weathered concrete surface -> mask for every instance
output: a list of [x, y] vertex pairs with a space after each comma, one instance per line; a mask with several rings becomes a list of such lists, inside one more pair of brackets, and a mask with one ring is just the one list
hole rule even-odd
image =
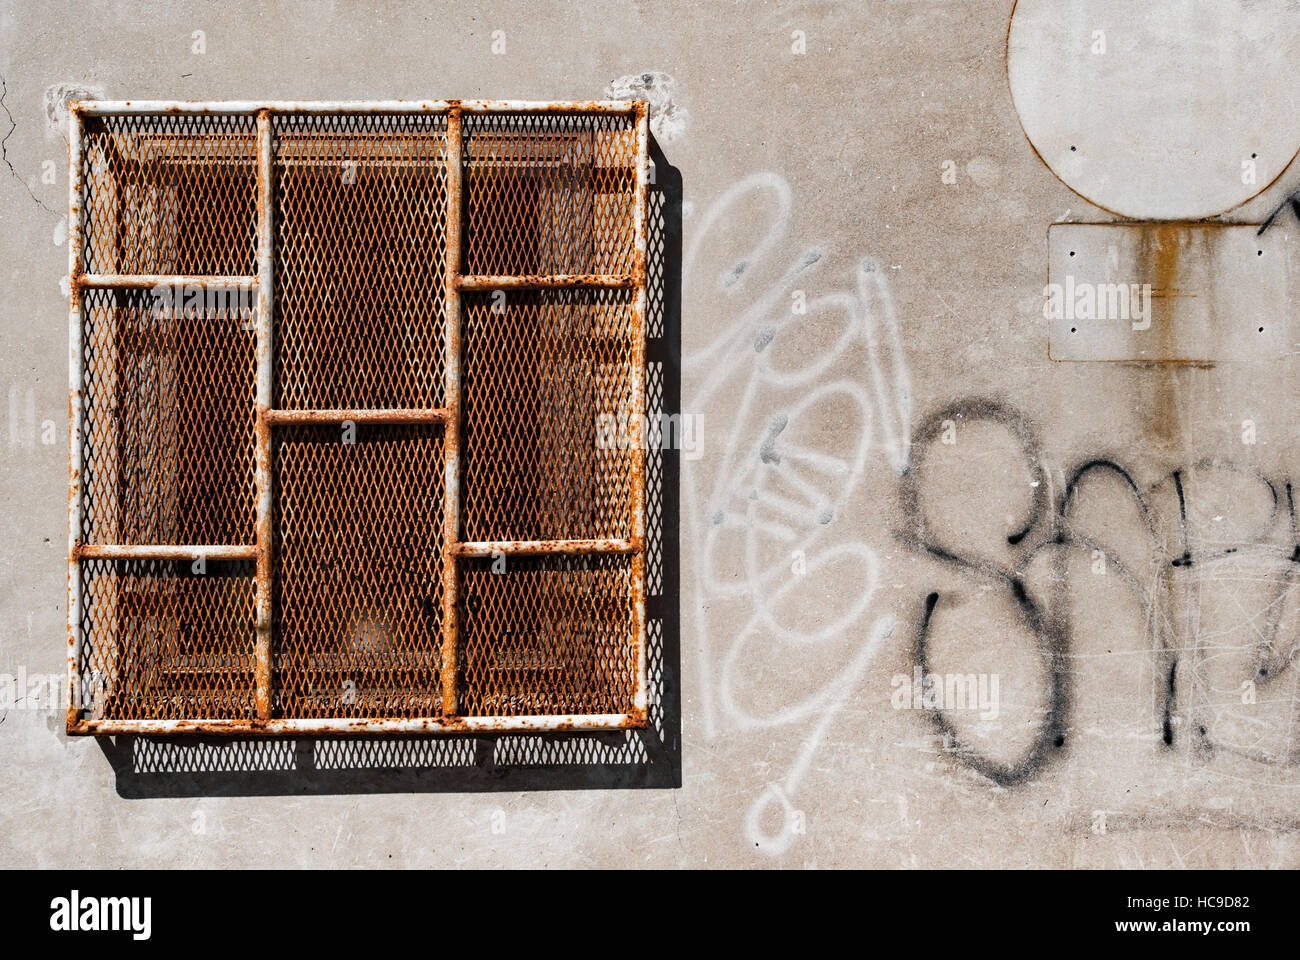
[[[47, 89], [77, 87], [120, 98], [592, 97], [626, 76], [659, 71], [673, 79], [672, 123], [659, 125], [663, 151], [683, 180], [682, 411], [704, 418], [701, 457], [683, 460], [680, 521], [682, 753], [680, 789], [513, 790], [509, 774], [494, 791], [428, 770], [406, 791], [271, 795], [251, 773], [175, 798], [125, 798], [95, 741], [66, 739], [48, 701], [9, 709], [0, 724], [0, 862], [16, 865], [157, 865], [1297, 866], [1296, 798], [1295, 595], [1286, 483], [1300, 468], [1294, 448], [1295, 346], [1275, 361], [1168, 366], [1050, 363], [1043, 303], [1050, 222], [1105, 219], [1041, 164], [1022, 133], [1004, 71], [1010, 0], [878, 0], [863, 4], [560, 4], [547, 9], [513, 4], [221, 4], [4, 4], [0, 48], [4, 101], [2, 371], [9, 393], [7, 449], [0, 475], [7, 548], [0, 565], [0, 673], [63, 671], [66, 483], [65, 145], [45, 110]], [[920, 648], [930, 671], [998, 679], [998, 711], [945, 710], [900, 709]], [[292, 750], [209, 751], [208, 767], [292, 767]], [[1300, 180], [1295, 169], [1232, 217], [1259, 223]], [[1281, 243], [1298, 228], [1288, 212], [1261, 239]], [[1280, 656], [1259, 651], [1273, 630]]]
[[1277, 360], [1292, 351], [1295, 339], [1290, 308], [1296, 294], [1297, 248], [1280, 230], [1262, 236], [1254, 224], [1174, 224], [1146, 222], [1137, 224], [1054, 224], [1049, 235], [1049, 298], [1044, 308], [1050, 322], [1049, 354], [1053, 360], [1110, 361], [1118, 360], [1196, 362]]

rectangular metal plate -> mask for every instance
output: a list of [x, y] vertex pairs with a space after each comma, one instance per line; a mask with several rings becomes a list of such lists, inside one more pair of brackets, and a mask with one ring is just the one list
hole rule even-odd
[[1295, 255], [1291, 234], [1278, 227], [1258, 237], [1256, 225], [1135, 223], [1131, 224], [1054, 224], [1049, 230], [1049, 277], [1043, 293], [1044, 315], [1049, 324], [1049, 356], [1054, 361], [1207, 362], [1275, 359], [1287, 353], [1291, 346], [1290, 321]]

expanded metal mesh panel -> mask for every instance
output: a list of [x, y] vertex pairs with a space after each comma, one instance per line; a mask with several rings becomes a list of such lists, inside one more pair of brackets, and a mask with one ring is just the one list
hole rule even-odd
[[255, 120], [248, 116], [165, 116], [91, 116], [84, 120], [81, 172], [83, 188], [83, 267], [87, 272], [113, 274], [247, 275], [255, 273], [256, 244]]
[[335, 426], [287, 429], [277, 437], [275, 458], [278, 505], [276, 556], [277, 635], [274, 652], [275, 715], [290, 717], [420, 717], [441, 714], [443, 498], [444, 453], [441, 427], [355, 427], [355, 435]]
[[464, 536], [470, 540], [509, 540], [615, 538], [631, 536], [632, 452], [626, 439], [637, 328], [632, 292], [617, 290], [503, 291], [464, 298], [464, 441], [463, 500]]
[[608, 714], [630, 711], [636, 681], [633, 636], [634, 594], [630, 558], [614, 556], [576, 556], [572, 557], [510, 557], [505, 562], [482, 559], [462, 563], [464, 704], [467, 713], [483, 715]]
[[279, 406], [286, 408], [383, 407], [441, 407], [444, 398], [443, 299], [446, 223], [446, 116], [338, 115], [286, 115], [275, 118], [276, 298], [276, 366]]
[[247, 732], [508, 729], [632, 726], [645, 724], [645, 458], [637, 442], [645, 400], [645, 106], [453, 104], [392, 109], [233, 105], [133, 115], [74, 111], [71, 230], [73, 455], [69, 597], [72, 678], [97, 696], [68, 719], [75, 732], [203, 730]]
[[81, 679], [85, 706], [95, 719], [236, 719], [253, 717], [254, 701], [253, 667], [255, 590], [252, 564], [209, 562], [198, 572], [191, 561], [93, 560], [82, 563]]
[[81, 538], [89, 544], [252, 544], [254, 533], [254, 337], [246, 291], [193, 291], [193, 298], [144, 290], [87, 290], [82, 310], [84, 355], [83, 400], [85, 407], [81, 457], [84, 464]]
[[629, 116], [505, 113], [468, 116], [465, 122], [465, 181], [466, 191], [465, 256], [467, 273], [489, 275], [569, 274], [628, 274], [633, 269], [636, 141], [634, 124]]

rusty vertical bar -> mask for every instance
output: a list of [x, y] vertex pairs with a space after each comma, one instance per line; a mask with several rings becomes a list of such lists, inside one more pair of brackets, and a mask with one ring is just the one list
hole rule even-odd
[[460, 368], [461, 313], [459, 278], [461, 269], [462, 115], [459, 103], [454, 101], [447, 118], [445, 160], [446, 204], [444, 287], [444, 319], [445, 405], [447, 412], [444, 430], [445, 483], [444, 488], [444, 519], [442, 569], [443, 587], [443, 624], [441, 669], [443, 714], [457, 716], [458, 625], [457, 620], [458, 571], [455, 549], [459, 536], [459, 446], [461, 406]]
[[257, 268], [258, 286], [255, 336], [256, 360], [255, 438], [256, 538], [257, 547], [256, 592], [255, 699], [257, 721], [265, 722], [271, 718], [272, 604], [271, 562], [273, 529], [270, 426], [268, 413], [273, 403], [272, 337], [273, 325], [272, 190], [273, 140], [270, 110], [260, 109], [257, 116]]
[[633, 711], [647, 719], [647, 644], [645, 559], [646, 543], [646, 445], [648, 439], [645, 427], [646, 390], [647, 261], [648, 175], [648, 101], [638, 101], [634, 111], [636, 179], [634, 209], [635, 227], [633, 271], [635, 287], [635, 342], [632, 354], [632, 407], [635, 441], [633, 449], [633, 522], [632, 539], [637, 548], [632, 557], [632, 572], [635, 606], [636, 685], [633, 703]]
[[69, 206], [68, 229], [69, 311], [69, 473], [67, 613], [68, 617], [68, 707], [66, 723], [69, 730], [77, 724], [82, 696], [79, 665], [81, 648], [80, 640], [81, 570], [78, 556], [83, 498], [81, 443], [83, 412], [82, 381], [83, 367], [82, 292], [78, 281], [83, 245], [81, 217], [83, 119], [76, 103], [69, 103]]

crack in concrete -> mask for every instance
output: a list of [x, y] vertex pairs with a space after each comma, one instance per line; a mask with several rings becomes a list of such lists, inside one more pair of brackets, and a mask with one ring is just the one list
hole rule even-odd
[[31, 198], [39, 207], [52, 215], [58, 215], [55, 211], [43, 203], [35, 194], [25, 180], [18, 175], [7, 154], [7, 141], [16, 130], [16, 122], [5, 100], [7, 93], [7, 82], [4, 77], [0, 77], [0, 104], [10, 125], [10, 129], [0, 141], [0, 158], [8, 168], [11, 176], [21, 184]]

